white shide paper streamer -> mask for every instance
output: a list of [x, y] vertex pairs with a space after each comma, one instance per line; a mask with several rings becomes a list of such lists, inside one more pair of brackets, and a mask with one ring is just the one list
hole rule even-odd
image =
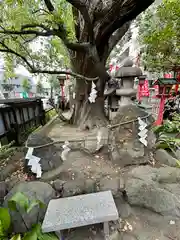
[[88, 100], [89, 98], [90, 103], [95, 103], [95, 101], [97, 97], [97, 92], [95, 88], [96, 88], [96, 86], [93, 82], [92, 84], [91, 93], [90, 94]]
[[42, 176], [42, 171], [41, 164], [39, 163], [41, 158], [37, 157], [33, 155], [34, 148], [28, 148], [27, 155], [26, 153], [25, 159], [28, 159], [29, 160], [28, 165], [29, 166], [31, 166], [31, 171], [36, 174], [36, 177], [39, 178]]
[[141, 118], [138, 118], [139, 127], [139, 131], [140, 130], [138, 134], [139, 138], [139, 141], [145, 146], [147, 146], [147, 142], [146, 137], [147, 139], [147, 134], [148, 130], [146, 129], [147, 125]]

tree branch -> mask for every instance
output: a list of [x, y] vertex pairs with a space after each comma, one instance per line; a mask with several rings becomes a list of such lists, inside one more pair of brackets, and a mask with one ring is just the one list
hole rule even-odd
[[21, 30], [23, 30], [29, 28], [37, 28], [38, 27], [43, 29], [47, 31], [51, 31], [51, 29], [47, 27], [42, 24], [24, 24], [26, 25], [22, 25]]
[[[67, 35], [66, 31], [62, 25], [58, 24], [58, 30], [53, 30], [53, 31], [57, 37], [58, 36], [61, 40], [62, 38], [62, 40], [66, 46], [68, 48], [73, 51], [84, 51], [86, 47], [87, 49], [88, 43], [73, 43], [68, 41], [67, 39]], [[55, 10], [53, 5], [50, 0], [44, 0], [45, 4], [48, 9], [50, 13], [53, 13], [54, 9]]]
[[13, 54], [22, 59], [27, 65], [30, 69], [33, 67], [26, 58], [13, 50], [8, 47], [7, 48], [7, 44], [6, 46], [3, 42], [0, 42], [0, 45], [6, 49], [0, 49], [0, 52], [9, 53]]
[[97, 35], [96, 40], [97, 47], [99, 47], [104, 39], [109, 39], [109, 38], [116, 30], [122, 26], [127, 22], [132, 20], [154, 2], [154, 0], [145, 0], [147, 1], [141, 0], [128, 0], [124, 1], [114, 1], [114, 2], [108, 11], [108, 12], [105, 16], [98, 24], [98, 26], [96, 26], [99, 30]]
[[55, 10], [53, 4], [52, 5], [51, 0], [44, 0], [46, 6], [49, 11], [49, 12], [53, 12]]
[[52, 74], [64, 74], [71, 75], [71, 76], [83, 79], [87, 81], [95, 81], [99, 79], [99, 77], [91, 78], [86, 77], [82, 75], [72, 72], [65, 71], [59, 70], [49, 70], [37, 69], [33, 69], [32, 68], [31, 73], [37, 73]]
[[53, 74], [66, 74], [70, 75], [74, 77], [80, 78], [87, 81], [95, 81], [99, 79], [99, 77], [91, 78], [86, 77], [82, 75], [72, 72], [65, 71], [59, 70], [50, 70], [38, 69], [33, 66], [25, 57], [20, 54], [9, 48], [2, 42], [0, 42], [0, 45], [4, 47], [4, 49], [0, 49], [0, 52], [9, 53], [13, 54], [20, 58], [25, 62], [29, 69], [31, 73], [36, 73]]
[[5, 31], [0, 31], [0, 34], [13, 35], [29, 35], [44, 36], [50, 36], [55, 35], [55, 34], [54, 30], [50, 30], [45, 32], [41, 32], [34, 30], [27, 30], [17, 31], [7, 30], [3, 30]]
[[34, 14], [42, 11], [43, 12], [47, 13], [48, 14], [50, 13], [46, 10], [41, 8], [32, 12]]
[[116, 45], [126, 33], [128, 30], [131, 23], [131, 21], [130, 21], [126, 23], [120, 28], [112, 35], [111, 36], [109, 39], [109, 43], [108, 56]]
[[95, 41], [94, 36], [93, 25], [91, 20], [89, 14], [88, 10], [85, 4], [78, 0], [67, 0], [67, 2], [68, 2], [72, 5], [77, 9], [79, 10], [83, 17], [89, 34], [89, 40], [91, 44], [94, 44]]
[[74, 51], [84, 51], [91, 45], [88, 43], [76, 43], [70, 42], [64, 39], [63, 41], [66, 47], [71, 50]]

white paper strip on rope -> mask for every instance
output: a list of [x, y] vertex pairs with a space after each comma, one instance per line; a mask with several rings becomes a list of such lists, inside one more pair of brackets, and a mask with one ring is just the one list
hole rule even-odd
[[69, 146], [69, 142], [67, 141], [66, 140], [63, 146], [62, 145], [63, 150], [61, 154], [61, 157], [63, 161], [67, 160], [67, 156], [70, 150], [72, 150], [67, 146]]
[[143, 145], [147, 146], [147, 142], [146, 137], [147, 139], [147, 134], [148, 130], [146, 129], [147, 125], [142, 119], [138, 118], [139, 128], [140, 132], [138, 134], [139, 138], [140, 136], [139, 140]]
[[146, 128], [144, 129], [137, 134], [141, 137], [142, 137], [147, 134], [148, 130]]
[[33, 155], [32, 156], [34, 149], [32, 148], [28, 148], [27, 154], [26, 154], [25, 158], [30, 161], [28, 161], [28, 166], [31, 166], [31, 171], [36, 174], [36, 177], [39, 178], [42, 176], [42, 171], [41, 164], [39, 163], [41, 158], [37, 157]]
[[93, 82], [92, 84], [91, 93], [90, 94], [88, 100], [89, 98], [90, 103], [95, 103], [96, 98], [97, 96], [97, 92], [95, 88], [96, 88], [96, 86]]
[[31, 158], [29, 158], [28, 166], [33, 166], [31, 165], [35, 164], [39, 163], [40, 159], [40, 158], [33, 155], [32, 154]]
[[97, 136], [97, 146], [96, 150], [99, 150], [102, 146], [101, 142], [102, 136], [102, 131], [99, 130]]
[[31, 158], [32, 154], [33, 154], [34, 148], [28, 148], [28, 150], [26, 154], [25, 159], [27, 159]]

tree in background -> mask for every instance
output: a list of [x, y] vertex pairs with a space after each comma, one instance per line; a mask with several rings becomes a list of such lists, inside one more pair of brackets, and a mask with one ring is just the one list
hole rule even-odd
[[[0, 51], [17, 57], [16, 63], [21, 64], [25, 63], [26, 67], [33, 73], [58, 74], [63, 74], [68, 72], [60, 69], [63, 54], [67, 56], [67, 62], [66, 66], [70, 66], [73, 71], [68, 74], [76, 77], [76, 95], [75, 110], [72, 118], [72, 122], [79, 125], [83, 128], [90, 128], [101, 125], [106, 124], [104, 112], [104, 89], [106, 82], [111, 78], [106, 70], [105, 65], [108, 57], [113, 48], [126, 32], [130, 26], [130, 21], [147, 8], [155, 0], [129, 0], [125, 1], [119, 0], [114, 1], [106, 0], [61, 0], [57, 1], [53, 0], [34, 0], [24, 1], [4, 0], [0, 5], [1, 16], [0, 31]], [[94, 81], [98, 92], [95, 104], [90, 104], [88, 100], [89, 94], [91, 90], [92, 81]], [[41, 43], [41, 49], [36, 49], [37, 41]]]
[[24, 78], [22, 82], [22, 87], [25, 92], [29, 93], [32, 87], [30, 81], [26, 78]]
[[143, 64], [149, 71], [160, 72], [164, 72], [172, 69], [177, 66], [180, 66], [180, 0], [165, 0], [159, 5], [149, 9], [142, 14], [138, 21], [139, 25], [139, 40], [143, 47], [143, 51], [142, 58]]
[[36, 92], [39, 94], [43, 94], [44, 92], [44, 90], [42, 82], [39, 80], [38, 81], [36, 87]]

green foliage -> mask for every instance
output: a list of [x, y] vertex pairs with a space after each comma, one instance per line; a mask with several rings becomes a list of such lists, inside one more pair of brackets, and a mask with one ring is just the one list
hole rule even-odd
[[7, 80], [12, 78], [16, 76], [14, 70], [14, 56], [6, 55], [5, 54], [4, 59], [5, 66], [4, 71], [5, 69], [4, 74], [4, 82], [7, 82]]
[[19, 192], [18, 192], [9, 200], [8, 205], [9, 209], [11, 209], [13, 211], [17, 211], [17, 205], [22, 209], [25, 211], [27, 210], [29, 204], [28, 199], [23, 193]]
[[16, 150], [16, 148], [12, 147], [15, 142], [13, 140], [12, 142], [8, 144], [1, 147], [0, 150], [0, 158], [1, 160], [6, 158], [12, 155]]
[[156, 148], [166, 149], [171, 151], [174, 153], [175, 149], [176, 151], [180, 146], [180, 139], [175, 136], [178, 135], [180, 131], [180, 116], [179, 114], [175, 114], [173, 117], [172, 121], [171, 121], [168, 120], [164, 121], [163, 125], [154, 127], [154, 131], [158, 136], [158, 141], [156, 145]]
[[[19, 234], [13, 235], [10, 232], [11, 219], [10, 217], [9, 210], [6, 208], [0, 208], [0, 240], [51, 240], [58, 240], [58, 239], [55, 234], [51, 233], [53, 234], [42, 233], [41, 228], [41, 224], [39, 223], [35, 224], [31, 229], [24, 234]], [[15, 211], [20, 214], [18, 209], [22, 209], [28, 213], [36, 206], [38, 206], [43, 209], [44, 205], [41, 201], [37, 200], [28, 201], [30, 200], [22, 193], [18, 192], [8, 201], [8, 206], [11, 211]], [[25, 221], [21, 215], [22, 220], [25, 222]]]
[[49, 83], [53, 90], [54, 89], [60, 89], [60, 86], [59, 81], [57, 77], [57, 75], [51, 75], [50, 77], [49, 75], [48, 81]]
[[176, 66], [180, 65], [180, 54], [179, 56], [180, 48], [180, 27], [179, 29], [180, 23], [180, 0], [165, 0], [158, 6], [153, 8], [149, 8], [138, 20], [139, 30], [139, 40], [143, 47], [143, 56], [142, 54], [143, 63], [149, 70], [159, 72], [163, 70], [165, 71], [170, 69]]
[[19, 234], [17, 234], [13, 236], [10, 240], [21, 240], [21, 235]]
[[32, 87], [30, 81], [26, 78], [25, 77], [22, 83], [22, 86], [24, 90], [24, 91], [28, 93]]
[[10, 227], [11, 221], [10, 215], [8, 209], [6, 208], [0, 208], [0, 240], [2, 236], [3, 237], [6, 237], [6, 233], [7, 233]]
[[4, 83], [2, 84], [1, 84], [4, 90], [9, 92], [13, 90], [14, 88], [15, 87], [11, 84], [8, 84]]
[[36, 88], [36, 92], [40, 94], [44, 93], [44, 90], [42, 82], [39, 80], [37, 83]]
[[51, 109], [53, 110], [48, 111], [45, 116], [45, 121], [47, 122], [51, 120], [51, 119], [57, 115], [57, 113], [55, 109]]
[[162, 133], [160, 132], [169, 133], [179, 133], [180, 131], [180, 115], [178, 114], [174, 114], [173, 119], [172, 117], [172, 121], [168, 120], [166, 120], [162, 123], [164, 124], [159, 126], [154, 127], [154, 132], [157, 133]]
[[[70, 64], [68, 51], [61, 40], [71, 41], [75, 40], [74, 21], [72, 11], [72, 6], [66, 0], [53, 1], [53, 3], [55, 10], [50, 14], [44, 2], [45, 1], [35, 0], [21, 1], [23, 0], [16, 1], [4, 0], [0, 5], [1, 18], [0, 25], [0, 49], [3, 53], [6, 59], [5, 66], [6, 64], [6, 73], [9, 77], [13, 72], [13, 67], [22, 64], [29, 68], [28, 64], [24, 62], [23, 57], [30, 63], [30, 65], [38, 69], [40, 68], [53, 69], [59, 68], [62, 66]], [[15, 34], [3, 33], [4, 30], [17, 32], [24, 31], [36, 31], [31, 34]], [[46, 31], [58, 30], [60, 27], [61, 29], [58, 36], [52, 33], [44, 37]], [[14, 55], [10, 53], [4, 53], [8, 49], [18, 54]], [[37, 32], [41, 34], [36, 34]]]

